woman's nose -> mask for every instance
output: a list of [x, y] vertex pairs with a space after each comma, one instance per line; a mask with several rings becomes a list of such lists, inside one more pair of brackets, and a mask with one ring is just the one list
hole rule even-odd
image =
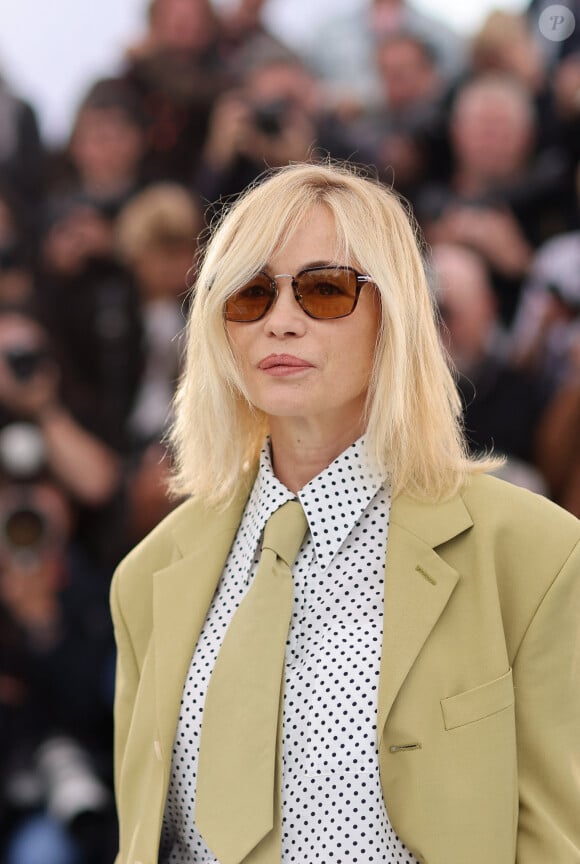
[[288, 333], [294, 333], [299, 335], [303, 332], [306, 325], [306, 316], [296, 299], [292, 284], [292, 277], [284, 274], [276, 277], [277, 291], [277, 296], [274, 303], [265, 318], [265, 322], [269, 331], [276, 335], [284, 335]]

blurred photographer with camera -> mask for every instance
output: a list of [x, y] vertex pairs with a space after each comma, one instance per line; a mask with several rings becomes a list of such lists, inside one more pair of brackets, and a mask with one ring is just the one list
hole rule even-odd
[[111, 635], [103, 593], [71, 543], [75, 510], [64, 491], [48, 480], [29, 482], [5, 482], [0, 488], [0, 611], [1, 631], [0, 670], [0, 720], [2, 727], [0, 784], [3, 805], [0, 855], [4, 864], [65, 864], [99, 862], [114, 822], [111, 815], [108, 769], [110, 758], [110, 693], [106, 682], [112, 654]]
[[[3, 478], [31, 481], [47, 477], [57, 483], [68, 495], [75, 507], [75, 540], [99, 569], [103, 583], [108, 583], [113, 562], [126, 542], [122, 514], [124, 470], [123, 456], [90, 421], [90, 412], [83, 412], [83, 403], [74, 390], [70, 380], [78, 374], [78, 364], [65, 353], [62, 345], [27, 309], [0, 306], [0, 483]], [[100, 403], [95, 399], [93, 410], [98, 411]]]
[[[0, 654], [0, 723], [3, 730], [1, 778], [4, 807], [2, 834], [7, 843], [2, 864], [28, 864], [42, 859], [43, 864], [70, 864], [93, 861], [91, 849], [105, 842], [110, 816], [107, 770], [110, 762], [110, 694], [105, 687], [112, 656], [111, 634], [106, 602], [107, 582], [84, 548], [77, 542], [79, 517], [83, 511], [97, 512], [109, 499], [119, 483], [120, 460], [104, 443], [80, 424], [60, 395], [62, 371], [48, 333], [28, 308], [6, 306], [0, 309], [0, 612], [2, 639]], [[100, 778], [94, 758], [103, 766]]]
[[358, 162], [368, 161], [347, 125], [326, 108], [321, 83], [296, 55], [281, 46], [273, 46], [268, 38], [261, 43], [257, 37], [251, 44], [251, 50], [239, 58], [240, 86], [225, 92], [217, 101], [210, 118], [209, 129], [199, 168], [194, 183], [197, 193], [210, 202], [239, 193], [268, 167], [280, 167], [289, 163], [311, 159], [317, 151], [326, 156]]
[[119, 462], [113, 451], [78, 423], [60, 399], [59, 390], [60, 371], [46, 332], [40, 324], [22, 310], [0, 309], [0, 470], [7, 475], [34, 474], [42, 468], [47, 469], [77, 502], [89, 506], [98, 506], [106, 502], [115, 489], [119, 479]]
[[148, 181], [171, 180], [187, 183], [198, 162], [198, 158], [205, 139], [209, 115], [215, 100], [231, 81], [222, 54], [220, 21], [211, 0], [150, 0], [142, 4], [146, 10], [146, 25], [144, 37], [129, 47], [125, 57], [121, 77], [129, 86], [141, 104], [144, 113], [146, 140], [142, 174]]

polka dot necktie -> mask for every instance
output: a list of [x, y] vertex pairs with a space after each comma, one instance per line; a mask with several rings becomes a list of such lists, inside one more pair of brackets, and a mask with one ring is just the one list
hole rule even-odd
[[266, 524], [261, 556], [252, 585], [236, 611], [228, 628], [211, 676], [206, 697], [202, 724], [196, 792], [195, 823], [207, 846], [222, 864], [238, 864], [260, 843], [252, 862], [280, 861], [280, 774], [277, 757], [282, 718], [285, 652], [293, 604], [292, 567], [307, 530], [307, 522], [299, 501], [293, 500], [278, 508]]

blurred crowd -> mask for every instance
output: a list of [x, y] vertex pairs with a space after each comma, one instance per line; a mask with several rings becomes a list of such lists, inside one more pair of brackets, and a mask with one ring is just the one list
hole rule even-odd
[[546, 3], [533, 1], [524, 13], [492, 12], [472, 39], [465, 39], [404, 0], [369, 0], [358, 13], [336, 15], [298, 49], [273, 36], [262, 23], [265, 0], [233, 0], [219, 11], [207, 0], [150, 0], [144, 37], [129, 47], [109, 76], [94, 82], [78, 107], [67, 143], [57, 152], [42, 141], [34, 107], [0, 83], [0, 864], [108, 864], [115, 849], [111, 743], [114, 649], [108, 610], [109, 579], [119, 558], [174, 506], [164, 493], [171, 457], [164, 444], [180, 362], [181, 337], [198, 242], [221, 208], [267, 168], [309, 159], [348, 159], [404, 196], [426, 240], [425, 255], [446, 348], [456, 368], [470, 448], [505, 454], [504, 476], [548, 496], [580, 517], [580, 9], [576, 8], [577, 28], [568, 39], [545, 38], [537, 25]]

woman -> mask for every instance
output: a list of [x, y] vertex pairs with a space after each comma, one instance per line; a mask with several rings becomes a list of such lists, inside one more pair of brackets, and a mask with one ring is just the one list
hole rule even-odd
[[[494, 464], [468, 460], [459, 429], [460, 404], [440, 346], [419, 248], [405, 211], [390, 192], [344, 168], [298, 165], [283, 169], [242, 197], [224, 216], [207, 247], [192, 301], [186, 365], [177, 400], [173, 437], [177, 462], [176, 490], [189, 496], [119, 567], [111, 597], [119, 650], [116, 711], [116, 776], [121, 832], [120, 862], [427, 862], [431, 864], [561, 864], [580, 858], [578, 615], [580, 608], [579, 521], [538, 497], [482, 474]], [[298, 499], [286, 524], [300, 551], [279, 552], [272, 567], [282, 593], [292, 564], [294, 598], [291, 613], [260, 613], [255, 598], [275, 542], [269, 540], [257, 569], [261, 532], [282, 505]], [[261, 641], [254, 657], [249, 646], [283, 628], [282, 672], [263, 671], [281, 649]], [[293, 536], [296, 512], [306, 514], [304, 540]]]

